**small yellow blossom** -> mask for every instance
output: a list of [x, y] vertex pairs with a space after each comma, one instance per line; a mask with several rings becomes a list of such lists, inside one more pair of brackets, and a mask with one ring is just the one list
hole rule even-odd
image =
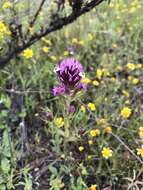
[[139, 156], [143, 157], [143, 146], [142, 148], [138, 148], [137, 151], [137, 155], [141, 155]]
[[129, 13], [133, 13], [136, 12], [137, 8], [136, 10], [136, 7], [131, 7], [129, 11]]
[[112, 48], [116, 49], [118, 46], [117, 44], [113, 43], [112, 46]]
[[129, 93], [125, 90], [124, 90], [121, 92], [125, 95], [123, 96], [129, 97]]
[[112, 133], [112, 127], [109, 126], [105, 128], [104, 131], [106, 133]]
[[99, 125], [104, 125], [108, 124], [107, 119], [103, 118], [102, 118], [98, 120], [97, 123]]
[[93, 40], [93, 34], [92, 33], [88, 33], [88, 40], [91, 41]]
[[92, 84], [95, 86], [99, 86], [100, 83], [96, 80], [95, 80], [91, 82], [93, 83]]
[[122, 66], [119, 65], [115, 68], [119, 71], [122, 71], [123, 70]]
[[0, 33], [6, 33], [7, 32], [7, 28], [5, 24], [1, 21], [0, 22]]
[[48, 53], [49, 49], [47, 46], [44, 46], [42, 49], [44, 53]]
[[112, 156], [112, 151], [109, 147], [105, 147], [101, 150], [103, 151], [101, 152], [103, 157], [106, 159], [107, 159]]
[[86, 111], [85, 105], [84, 107], [83, 104], [80, 108], [81, 111], [85, 113]]
[[101, 69], [97, 69], [96, 74], [97, 78], [100, 80], [102, 76], [103, 73]]
[[92, 145], [93, 143], [92, 139], [91, 141], [90, 139], [88, 142], [89, 145]]
[[59, 117], [55, 119], [54, 122], [56, 126], [60, 128], [64, 126], [64, 119], [61, 117]]
[[42, 39], [47, 45], [51, 46], [52, 44], [50, 40], [45, 38], [42, 38]]
[[64, 57], [65, 56], [69, 55], [69, 52], [68, 51], [64, 51], [63, 55], [64, 53]]
[[87, 107], [88, 105], [88, 107], [91, 111], [95, 111], [96, 110], [95, 105], [94, 103], [88, 103]]
[[88, 78], [83, 78], [81, 81], [81, 83], [87, 84], [91, 82], [92, 81]]
[[89, 160], [91, 160], [92, 156], [90, 155], [88, 155], [87, 158]]
[[111, 77], [111, 81], [114, 81], [112, 82], [116, 81], [116, 78], [115, 77]]
[[29, 49], [24, 50], [23, 52], [23, 56], [28, 59], [33, 57], [33, 50], [32, 50], [28, 48]]
[[85, 45], [84, 44], [84, 42], [85, 41], [82, 40], [78, 41], [78, 44], [81, 46]]
[[102, 71], [103, 74], [106, 78], [106, 76], [110, 76], [110, 74], [107, 68], [103, 68]]
[[130, 104], [130, 100], [126, 100], [125, 103], [126, 104]]
[[3, 10], [11, 8], [12, 6], [11, 2], [8, 1], [4, 3], [2, 7]]
[[137, 68], [139, 69], [142, 68], [142, 64], [137, 64], [136, 67]]
[[56, 61], [57, 60], [56, 56], [52, 55], [50, 57], [52, 61]]
[[132, 110], [128, 107], [124, 107], [121, 111], [121, 116], [124, 118], [129, 118], [132, 112]]
[[131, 71], [135, 70], [136, 66], [135, 68], [135, 64], [132, 63], [128, 63], [127, 66], [127, 68], [131, 70]]
[[77, 44], [78, 43], [78, 39], [77, 38], [73, 38], [72, 41], [72, 43]]
[[128, 76], [128, 80], [131, 81], [132, 80], [132, 76]]
[[140, 127], [139, 130], [139, 134], [140, 138], [143, 138], [143, 127]]
[[90, 131], [90, 136], [95, 137], [96, 137], [100, 135], [100, 130], [98, 129], [94, 129]]
[[30, 34], [33, 34], [34, 32], [34, 28], [32, 27], [27, 28], [29, 29]]
[[84, 149], [84, 147], [83, 146], [79, 146], [79, 150], [81, 153]]
[[63, 159], [65, 159], [65, 154], [62, 154], [60, 157]]
[[139, 79], [134, 77], [132, 80], [132, 84], [137, 85], [139, 83]]
[[90, 190], [97, 190], [97, 185], [96, 184], [92, 184], [89, 189]]

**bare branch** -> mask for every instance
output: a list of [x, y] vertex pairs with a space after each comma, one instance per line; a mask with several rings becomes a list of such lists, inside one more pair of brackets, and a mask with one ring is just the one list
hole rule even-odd
[[[68, 16], [63, 17], [55, 19], [54, 21], [52, 20], [49, 26], [45, 29], [44, 29], [40, 32], [36, 33], [30, 37], [28, 41], [24, 44], [20, 46], [15, 47], [11, 52], [7, 52], [6, 55], [0, 58], [0, 68], [4, 68], [12, 58], [13, 58], [18, 54], [19, 54], [25, 49], [29, 47], [34, 44], [34, 43], [38, 41], [43, 37], [50, 33], [60, 29], [69, 24], [73, 22], [82, 15], [90, 11], [95, 7], [105, 0], [92, 0], [92, 1], [86, 4], [80, 9], [75, 13], [74, 11]], [[44, 0], [42, 1], [44, 4]], [[35, 22], [35, 18], [33, 21]]]

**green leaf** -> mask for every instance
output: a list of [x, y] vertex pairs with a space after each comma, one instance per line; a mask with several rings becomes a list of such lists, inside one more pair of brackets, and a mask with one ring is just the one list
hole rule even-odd
[[3, 158], [1, 161], [1, 168], [4, 174], [8, 174], [10, 170], [10, 164], [8, 159], [7, 158]]
[[6, 186], [4, 184], [0, 184], [0, 190], [6, 190]]
[[9, 144], [9, 139], [7, 130], [5, 130], [3, 134], [2, 145], [3, 149], [3, 153], [6, 157], [10, 157], [11, 156]]

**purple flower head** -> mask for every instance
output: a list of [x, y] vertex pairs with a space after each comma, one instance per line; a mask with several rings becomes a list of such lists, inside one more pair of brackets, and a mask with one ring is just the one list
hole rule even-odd
[[71, 105], [69, 109], [69, 113], [74, 113], [76, 110], [75, 106]]
[[59, 78], [61, 83], [68, 89], [72, 90], [78, 87], [79, 84], [84, 74], [84, 71], [82, 66], [76, 59], [72, 58], [67, 58], [63, 60], [58, 64], [58, 65], [55, 70], [55, 71], [57, 74]]
[[53, 95], [56, 96], [63, 95], [66, 91], [66, 89], [64, 85], [58, 85], [60, 86], [55, 86], [53, 89]]

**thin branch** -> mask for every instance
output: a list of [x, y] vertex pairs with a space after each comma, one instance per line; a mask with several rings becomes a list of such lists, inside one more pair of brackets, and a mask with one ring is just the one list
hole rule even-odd
[[6, 52], [8, 53], [4, 56], [0, 58], [0, 68], [4, 68], [12, 58], [14, 58], [15, 55], [19, 54], [25, 49], [29, 47], [34, 44], [34, 43], [38, 41], [43, 37], [50, 33], [60, 29], [69, 24], [73, 22], [82, 15], [90, 11], [95, 7], [105, 0], [92, 0], [92, 1], [88, 3], [75, 14], [73, 11], [69, 16], [56, 19], [56, 20], [51, 22], [49, 26], [49, 27], [42, 31], [31, 36], [29, 40], [24, 44], [22, 46], [18, 46], [14, 48], [11, 52]]
[[35, 14], [30, 22], [30, 23], [29, 27], [33, 27], [33, 26], [37, 19], [39, 15], [46, 0], [42, 0]]
[[120, 137], [112, 133], [110, 134], [119, 141], [131, 154], [142, 164], [143, 164], [143, 161], [135, 154], [133, 150], [132, 150], [122, 141]]

